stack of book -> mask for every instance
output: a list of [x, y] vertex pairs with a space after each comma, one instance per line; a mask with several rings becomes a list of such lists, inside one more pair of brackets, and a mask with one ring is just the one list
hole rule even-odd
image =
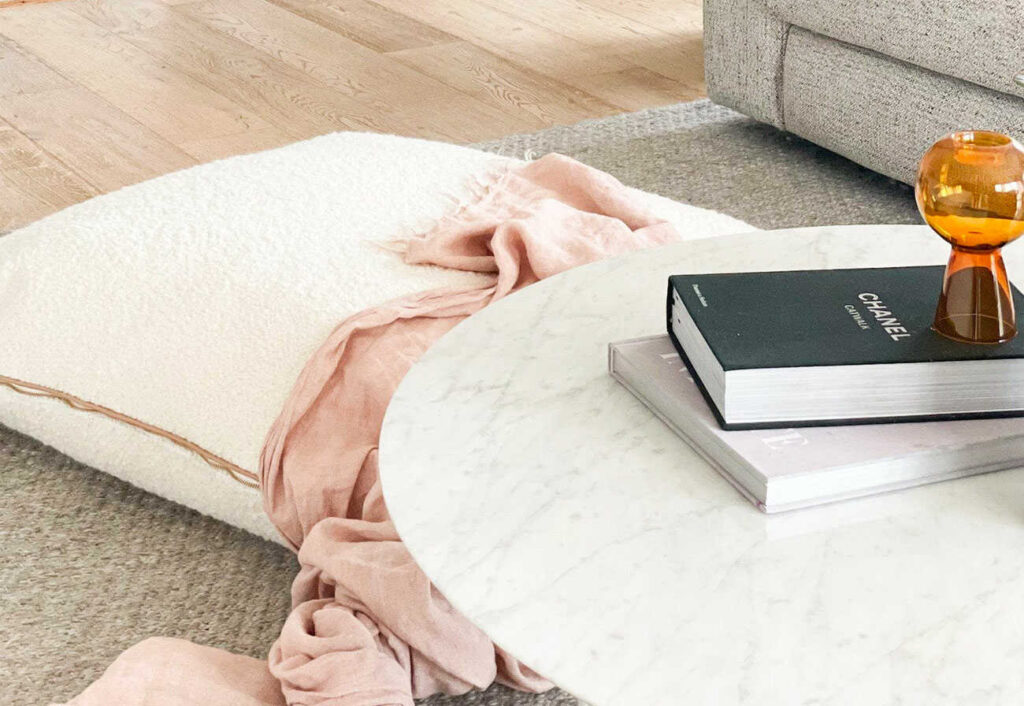
[[[756, 273], [675, 275], [668, 281], [667, 334], [610, 344], [609, 372], [763, 510], [775, 512], [1022, 465], [1024, 454], [1024, 396], [1024, 336], [994, 347], [953, 342], [930, 330], [936, 298], [943, 276], [942, 266]], [[1013, 289], [1016, 308], [1024, 307], [1019, 291]]]

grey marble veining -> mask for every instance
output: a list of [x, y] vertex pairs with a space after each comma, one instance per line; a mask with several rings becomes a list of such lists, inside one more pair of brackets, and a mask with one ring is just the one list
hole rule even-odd
[[[387, 412], [379, 460], [388, 507], [406, 544], [440, 590], [495, 641], [563, 687], [593, 704], [670, 704], [755, 706], [1020, 704], [1024, 685], [1024, 471], [1009, 471], [775, 516], [762, 515], [606, 373], [606, 343], [662, 330], [665, 277], [675, 272], [943, 263], [949, 248], [922, 226], [867, 226], [775, 231], [684, 243], [580, 268], [530, 287], [468, 319], [435, 345], [406, 377]], [[1005, 250], [1011, 274], [1024, 275], [1024, 246]]]

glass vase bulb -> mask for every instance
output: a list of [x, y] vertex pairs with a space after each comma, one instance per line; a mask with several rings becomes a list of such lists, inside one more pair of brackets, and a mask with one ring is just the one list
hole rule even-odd
[[1024, 234], [1024, 148], [1015, 140], [999, 133], [984, 131], [962, 131], [945, 136], [933, 145], [922, 158], [915, 189], [918, 207], [926, 223], [952, 246], [933, 326], [941, 335], [967, 343], [1000, 343], [1012, 339], [1017, 333], [1012, 293], [1000, 248]]

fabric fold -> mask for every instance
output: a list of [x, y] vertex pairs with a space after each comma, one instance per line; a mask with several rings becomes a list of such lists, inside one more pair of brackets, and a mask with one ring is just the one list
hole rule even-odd
[[[373, 689], [391, 676], [406, 687], [407, 700], [437, 692], [460, 693], [498, 681], [523, 690], [540, 691], [551, 685], [498, 649], [435, 590], [404, 547], [387, 514], [379, 481], [376, 450], [386, 404], [409, 368], [430, 345], [467, 316], [522, 287], [580, 265], [679, 239], [674, 229], [647, 212], [628, 189], [608, 175], [556, 154], [510, 171], [481, 198], [427, 233], [406, 242], [405, 261], [495, 274], [492, 285], [470, 290], [430, 292], [385, 304], [343, 322], [309, 361], [268, 438], [261, 467], [266, 510], [291, 544], [298, 547], [302, 569], [293, 586], [293, 612], [270, 656], [270, 671], [281, 680], [289, 702], [369, 706], [380, 703]], [[358, 671], [359, 677], [337, 678], [339, 631], [346, 633], [373, 656], [345, 653], [353, 661], [389, 661], [402, 670]]]
[[[217, 652], [201, 654], [207, 667], [245, 665], [255, 682], [265, 686], [268, 668], [287, 704], [343, 706], [411, 705], [413, 700], [438, 692], [453, 694], [485, 688], [495, 680], [518, 689], [540, 692], [552, 685], [496, 646], [438, 593], [407, 551], [388, 516], [379, 477], [377, 447], [386, 405], [406, 372], [435, 341], [469, 315], [523, 287], [573, 267], [680, 239], [673, 227], [650, 213], [641, 196], [609, 175], [557, 154], [510, 169], [480, 196], [437, 224], [431, 231], [400, 243], [408, 263], [492, 273], [493, 277], [476, 289], [431, 291], [392, 301], [342, 321], [307, 363], [269, 434], [261, 458], [261, 486], [268, 515], [297, 553], [301, 568], [292, 586], [292, 610], [265, 664]], [[77, 706], [112, 703], [178, 706], [190, 702], [149, 695], [136, 696], [123, 664], [129, 649], [98, 682], [71, 703]], [[176, 643], [158, 643], [179, 661], [200, 658], [200, 653]], [[281, 701], [233, 701], [217, 697], [194, 702], [210, 706], [244, 703], [276, 705]], [[131, 657], [132, 672], [146, 673], [147, 661]], [[159, 654], [148, 654], [158, 672]]]

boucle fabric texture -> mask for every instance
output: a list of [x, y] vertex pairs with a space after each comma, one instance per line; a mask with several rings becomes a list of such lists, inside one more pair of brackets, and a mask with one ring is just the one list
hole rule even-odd
[[[13, 706], [39, 705], [68, 699], [94, 681], [120, 652], [153, 634], [174, 636], [256, 657], [265, 657], [288, 610], [290, 584], [297, 567], [291, 551], [152, 495], [78, 463], [22, 435], [0, 428], [0, 545], [0, 582], [6, 598], [2, 624], [6, 646], [0, 669], [0, 691]], [[632, 186], [726, 213], [765, 229], [834, 223], [919, 222], [911, 190], [814, 145], [703, 100], [498, 140], [481, 147], [511, 157], [559, 151], [610, 173]], [[569, 705], [577, 702], [558, 690], [534, 697], [495, 687], [461, 697], [429, 699], [427, 704], [453, 706]]]
[[[385, 135], [337, 133], [258, 154], [228, 159], [161, 177], [70, 208], [0, 239], [0, 419], [1, 423], [48, 443], [75, 458], [143, 488], [270, 539], [279, 537], [263, 513], [256, 488], [257, 463], [264, 438], [305, 361], [340, 320], [384, 301], [438, 287], [470, 287], [482, 281], [481, 274], [407, 263], [377, 241], [421, 232], [485, 190], [505, 170], [522, 161], [460, 146]], [[649, 195], [637, 195], [696, 238], [750, 229], [734, 218]]]
[[652, 212], [643, 193], [627, 188], [610, 176], [559, 154], [511, 168], [478, 199], [465, 204], [427, 233], [396, 242], [406, 262], [488, 273], [486, 285], [462, 289], [443, 288], [403, 297], [360, 312], [340, 323], [308, 362], [271, 431], [262, 456], [261, 487], [270, 518], [298, 551], [301, 570], [292, 587], [293, 610], [265, 662], [166, 638], [144, 642], [125, 653], [69, 706], [104, 706], [117, 698], [126, 706], [186, 706], [196, 702], [195, 694], [208, 693], [203, 706], [276, 706], [284, 703], [347, 706], [412, 706], [412, 699], [438, 693], [461, 694], [499, 682], [530, 692], [546, 692], [552, 685], [491, 643], [488, 637], [449, 605], [414, 562], [389, 519], [379, 478], [377, 446], [387, 402], [409, 368], [436, 340], [472, 313], [517, 290], [576, 266], [683, 239], [684, 235]]
[[362, 133], [336, 133], [262, 153], [224, 160], [171, 174], [78, 204], [2, 238], [0, 253], [0, 383], [7, 377], [72, 395], [184, 439], [239, 469], [234, 478], [169, 440], [95, 412], [86, 413], [44, 396], [29, 396], [0, 385], [0, 422], [52, 445], [71, 456], [143, 488], [271, 539], [278, 535], [266, 519], [255, 487], [259, 453], [266, 433], [310, 354], [342, 318], [386, 300], [430, 288], [473, 286], [479, 274], [407, 265], [372, 239], [422, 229], [446, 214], [454, 202], [470, 197], [492, 173], [518, 161], [437, 142]]

